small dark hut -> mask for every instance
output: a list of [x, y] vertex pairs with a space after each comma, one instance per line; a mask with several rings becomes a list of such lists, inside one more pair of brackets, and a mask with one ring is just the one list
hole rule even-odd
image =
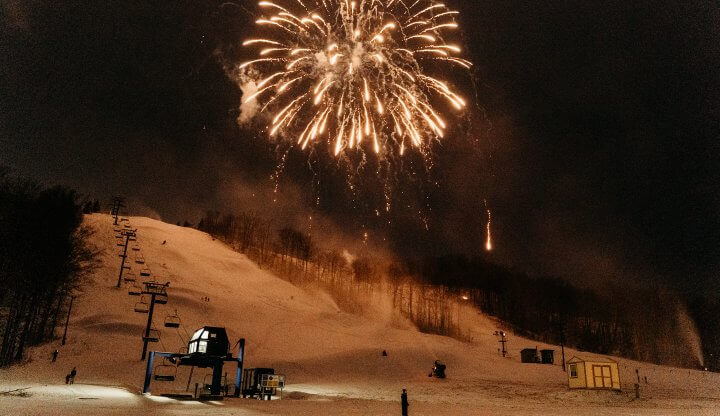
[[538, 350], [535, 348], [527, 348], [522, 350], [521, 351], [521, 362], [524, 363], [537, 363], [539, 362], [538, 355]]

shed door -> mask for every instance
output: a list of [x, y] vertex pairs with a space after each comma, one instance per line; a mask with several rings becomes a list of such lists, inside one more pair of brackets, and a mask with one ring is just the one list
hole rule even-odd
[[594, 386], [597, 388], [612, 388], [611, 366], [607, 365], [594, 365], [592, 366], [594, 381]]

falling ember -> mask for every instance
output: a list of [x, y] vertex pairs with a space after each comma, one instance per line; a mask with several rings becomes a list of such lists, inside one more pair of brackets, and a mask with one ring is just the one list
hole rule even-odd
[[458, 112], [466, 107], [466, 101], [450, 88], [448, 81], [436, 78], [425, 72], [425, 67], [435, 68], [441, 64], [469, 69], [472, 63], [457, 56], [462, 52], [458, 46], [444, 41], [459, 27], [455, 19], [459, 13], [431, 0], [417, 0], [410, 2], [399, 0], [277, 0], [277, 2], [262, 1], [257, 4], [263, 14], [255, 23], [263, 37], [244, 41], [243, 46], [254, 49], [256, 58], [238, 65], [238, 69], [246, 76], [251, 73], [259, 76], [254, 82], [257, 87], [242, 100], [244, 104], [255, 102], [269, 113], [267, 130], [271, 136], [279, 135], [295, 142], [304, 149], [318, 142], [327, 142], [330, 152], [338, 156], [351, 150], [362, 151], [368, 146], [377, 155], [387, 152], [404, 155], [407, 143], [421, 150], [433, 139], [443, 138], [447, 124], [439, 114], [447, 109]]
[[488, 206], [487, 201], [486, 199], [485, 201], [485, 205], [487, 214], [486, 235], [486, 243], [485, 245], [486, 251], [491, 251], [493, 248], [491, 234], [491, 212]]

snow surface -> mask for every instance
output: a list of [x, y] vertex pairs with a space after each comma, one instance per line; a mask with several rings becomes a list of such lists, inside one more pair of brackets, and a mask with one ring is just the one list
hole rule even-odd
[[[388, 302], [379, 297], [372, 312], [359, 315], [342, 312], [327, 294], [300, 288], [269, 273], [205, 233], [144, 218], [130, 217], [130, 223], [137, 231], [142, 254], [156, 281], [170, 281], [169, 303], [156, 306], [155, 325], [161, 332], [161, 343], [149, 344], [152, 350], [178, 352], [189, 334], [202, 325], [225, 326], [233, 344], [242, 336], [247, 340], [245, 367], [272, 367], [287, 377], [288, 385], [281, 400], [266, 401], [231, 399], [215, 402], [176, 401], [156, 394], [186, 390], [190, 369], [181, 366], [176, 382], [152, 382], [153, 396], [140, 395], [146, 363], [139, 360], [146, 315], [132, 311], [139, 297], [128, 296], [126, 286], [115, 289], [120, 260], [111, 217], [95, 213], [86, 217], [86, 223], [94, 229], [93, 243], [103, 250], [103, 265], [75, 303], [65, 347], [58, 340], [30, 350], [28, 362], [0, 371], [0, 414], [21, 415], [107, 414], [362, 415], [400, 415], [400, 390], [408, 389], [411, 415], [561, 415], [582, 414], [605, 415], [720, 415], [720, 374], [654, 365], [618, 358], [623, 392], [568, 390], [566, 375], [559, 365], [520, 364], [519, 350], [536, 346], [556, 349], [556, 362], [560, 361], [559, 348], [508, 334], [509, 358], [500, 357], [494, 331], [502, 326], [468, 306], [461, 310], [461, 321], [474, 340], [470, 343], [418, 332], [411, 324], [394, 313]], [[435, 358], [446, 362], [448, 378], [444, 380], [426, 377]], [[163, 328], [163, 318], [176, 310], [182, 321], [181, 329]], [[634, 399], [635, 368], [649, 380], [641, 383], [641, 399]], [[75, 385], [65, 386], [64, 377], [74, 365], [79, 370]], [[202, 383], [210, 371], [196, 369], [189, 384]], [[132, 269], [137, 276], [144, 266], [134, 262], [134, 251], [129, 250]], [[591, 358], [595, 354], [566, 350], [567, 360], [576, 354]], [[53, 349], [61, 349], [56, 363], [49, 362]], [[236, 369], [232, 363], [226, 368], [230, 378]]]

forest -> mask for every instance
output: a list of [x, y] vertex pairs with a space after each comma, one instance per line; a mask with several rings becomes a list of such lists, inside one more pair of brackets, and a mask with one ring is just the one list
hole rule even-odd
[[378, 294], [389, 297], [395, 309], [414, 323], [421, 331], [446, 335], [469, 341], [467, 331], [462, 327], [461, 306], [469, 302], [479, 310], [499, 320], [505, 328], [531, 339], [604, 354], [613, 354], [658, 363], [697, 368], [704, 364], [701, 353], [688, 347], [687, 311], [674, 293], [661, 287], [645, 287], [609, 286], [601, 290], [579, 287], [560, 277], [532, 276], [493, 263], [483, 256], [450, 255], [409, 259], [405, 258], [388, 259], [365, 250], [358, 256], [316, 244], [311, 235], [287, 226], [281, 226], [255, 212], [222, 215], [212, 210], [201, 219], [196, 227], [220, 239], [279, 276], [296, 284], [320, 287], [332, 296], [340, 307], [350, 311], [362, 310]]
[[0, 366], [6, 366], [23, 359], [28, 347], [56, 338], [56, 329], [63, 324], [72, 297], [78, 294], [82, 287], [83, 281], [96, 266], [97, 251], [86, 242], [91, 231], [83, 226], [83, 209], [90, 213], [99, 203], [83, 201], [75, 191], [61, 186], [47, 187], [14, 176], [6, 169], [0, 168], [0, 337]]

